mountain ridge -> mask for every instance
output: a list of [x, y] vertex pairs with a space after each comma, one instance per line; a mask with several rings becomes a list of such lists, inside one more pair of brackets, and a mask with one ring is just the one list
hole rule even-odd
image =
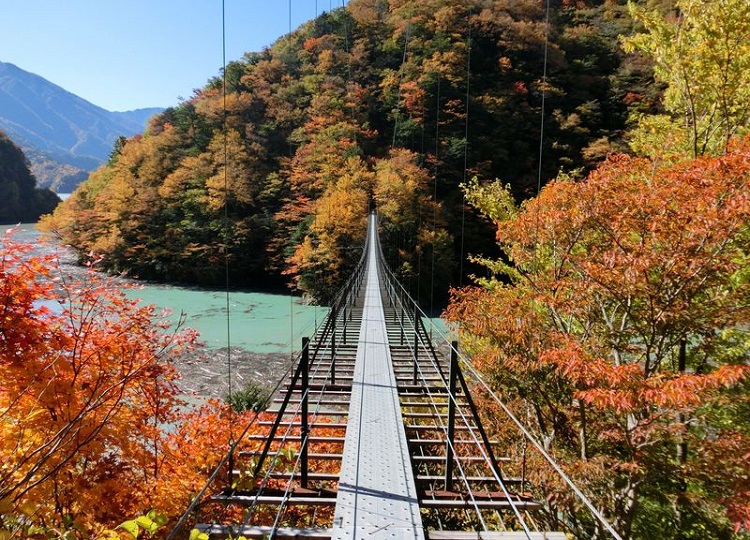
[[158, 108], [145, 108], [132, 111], [109, 111], [86, 100], [36, 74], [27, 71], [13, 64], [0, 61], [0, 127], [18, 143], [29, 157], [33, 171], [40, 186], [51, 187], [57, 191], [68, 191], [108, 159], [115, 140], [120, 136], [131, 136], [142, 131], [145, 127], [147, 119], [164, 109]]

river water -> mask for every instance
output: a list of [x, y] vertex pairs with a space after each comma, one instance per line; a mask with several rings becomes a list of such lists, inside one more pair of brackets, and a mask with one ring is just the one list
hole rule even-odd
[[[183, 312], [185, 316], [185, 325], [200, 332], [202, 340], [208, 348], [224, 348], [229, 341], [231, 346], [259, 353], [272, 353], [289, 352], [291, 344], [297, 349], [302, 336], [311, 336], [316, 325], [327, 313], [327, 308], [307, 305], [299, 297], [288, 294], [256, 291], [229, 291], [228, 298], [225, 290], [205, 289], [126, 280], [137, 288], [123, 290], [128, 297], [172, 311], [172, 319], [176, 322]], [[14, 236], [15, 240], [40, 246], [40, 251], [57, 253], [68, 271], [75, 261], [72, 253], [52, 240], [51, 236], [39, 232], [33, 224], [23, 224]]]
[[[144, 282], [115, 277], [128, 297], [171, 311], [170, 317], [175, 324], [184, 315], [184, 326], [197, 330], [205, 347], [182, 358], [177, 366], [183, 377], [182, 388], [187, 392], [206, 397], [223, 397], [228, 391], [243, 386], [251, 380], [273, 387], [286, 372], [300, 349], [302, 337], [311, 337], [328, 312], [327, 308], [306, 305], [300, 297], [288, 294], [259, 291], [230, 291]], [[76, 257], [72, 250], [59, 244], [52, 235], [41, 233], [34, 224], [23, 224], [15, 229], [13, 237], [16, 241], [34, 245], [36, 253], [57, 254], [63, 273], [81, 277], [86, 270], [76, 264]], [[448, 333], [445, 324], [439, 319], [425, 319], [431, 336], [434, 328], [436, 336]]]
[[[273, 385], [286, 371], [301, 345], [302, 336], [311, 336], [327, 313], [327, 308], [306, 305], [300, 297], [289, 294], [258, 291], [230, 291], [181, 286], [139, 282], [118, 278], [127, 296], [172, 312], [170, 316], [175, 323], [184, 315], [184, 326], [196, 329], [205, 348], [183, 359], [178, 367], [183, 374], [185, 390], [207, 396], [221, 397], [228, 389], [227, 374], [231, 364], [235, 387], [252, 379], [267, 385]], [[38, 231], [35, 224], [21, 224], [12, 235], [16, 241], [35, 245], [35, 253], [57, 254], [64, 274], [81, 275], [85, 270], [75, 264], [75, 256], [72, 251], [56, 242], [52, 236]]]

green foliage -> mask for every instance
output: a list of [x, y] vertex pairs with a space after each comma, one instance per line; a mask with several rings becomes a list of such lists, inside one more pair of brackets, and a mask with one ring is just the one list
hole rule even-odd
[[674, 125], [667, 124], [651, 138], [651, 144], [643, 144], [657, 124], [652, 121], [641, 123], [636, 136], [636, 149], [651, 154], [664, 152], [659, 143], [677, 129], [685, 131], [679, 142], [683, 152], [695, 157], [707, 153], [722, 153], [727, 151], [731, 138], [745, 133], [750, 125], [750, 42], [750, 4], [745, 0], [676, 0], [673, 11], [666, 13], [643, 7], [633, 2], [628, 5], [635, 19], [643, 25], [646, 31], [623, 40], [626, 50], [639, 51], [653, 60], [655, 76], [666, 85], [663, 104], [678, 122]]
[[468, 184], [460, 184], [466, 196], [466, 201], [473, 206], [483, 215], [496, 222], [514, 218], [517, 214], [518, 208], [512, 196], [510, 185], [503, 186], [499, 181], [481, 185], [475, 175]]
[[196, 529], [192, 529], [189, 536], [189, 540], [209, 540], [209, 535]]
[[225, 401], [231, 406], [233, 410], [239, 413], [246, 411], [260, 411], [266, 408], [271, 395], [269, 389], [257, 382], [251, 381], [244, 386], [244, 388], [232, 392], [225, 397]]

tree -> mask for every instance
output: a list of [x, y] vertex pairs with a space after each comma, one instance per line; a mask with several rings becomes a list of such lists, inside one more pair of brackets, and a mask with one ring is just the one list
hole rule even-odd
[[373, 197], [378, 209], [381, 227], [381, 239], [386, 255], [397, 274], [424, 300], [432, 297], [434, 281], [439, 289], [447, 285], [453, 266], [451, 251], [452, 237], [446, 229], [445, 218], [441, 204], [434, 200], [430, 191], [432, 180], [427, 170], [418, 164], [418, 155], [402, 148], [391, 151], [387, 159], [381, 159], [376, 163]]
[[348, 158], [337, 172], [338, 179], [330, 184], [322, 195], [310, 204], [311, 214], [307, 234], [289, 259], [291, 273], [296, 274], [296, 286], [319, 301], [329, 302], [354, 269], [361, 255], [367, 228], [368, 209], [373, 174], [357, 155]]
[[[667, 15], [631, 2], [629, 6], [633, 17], [643, 25], [646, 31], [623, 40], [626, 50], [640, 52], [653, 59], [656, 79], [665, 84], [664, 106], [674, 119], [662, 117], [658, 122], [647, 118], [636, 135], [637, 150], [660, 152], [659, 141], [684, 134], [684, 151], [695, 157], [708, 153], [721, 153], [727, 151], [732, 137], [744, 134], [750, 123], [750, 49], [750, 4], [745, 0], [676, 0], [674, 10]], [[655, 129], [657, 135], [664, 133], [657, 141], [647, 135]]]
[[61, 200], [50, 189], [40, 189], [36, 187], [36, 180], [30, 170], [28, 161], [20, 148], [8, 138], [4, 132], [0, 131], [0, 223], [16, 224], [22, 222], [36, 222], [42, 214], [51, 212]]
[[[748, 493], [733, 475], [739, 470], [750, 440], [750, 429], [740, 413], [720, 409], [730, 395], [747, 404], [750, 282], [748, 276], [750, 197], [750, 140], [721, 156], [682, 161], [669, 166], [626, 156], [613, 156], [582, 183], [561, 179], [545, 187], [537, 197], [516, 208], [509, 192], [498, 187], [473, 185], [467, 197], [495, 222], [503, 259], [482, 261], [495, 277], [479, 280], [478, 286], [455, 291], [448, 318], [461, 323], [464, 338], [478, 365], [488, 373], [507, 399], [531, 414], [538, 435], [604, 510], [624, 538], [722, 538], [734, 527], [747, 529]], [[579, 514], [563, 488], [543, 474], [537, 480], [549, 490], [551, 524], [558, 512], [581, 537], [601, 537], [594, 524]], [[707, 465], [706, 454], [717, 460]]]
[[65, 529], [91, 531], [103, 523], [111, 523], [130, 515], [137, 515], [147, 503], [148, 485], [160, 475], [165, 437], [162, 425], [177, 421], [177, 375], [171, 361], [196, 340], [193, 332], [171, 332], [152, 306], [142, 306], [128, 299], [102, 277], [91, 271], [84, 282], [74, 282], [57, 267], [54, 258], [30, 256], [31, 246], [17, 244], [7, 235], [0, 246], [0, 374], [0, 512], [0, 530], [13, 524], [8, 516], [22, 512], [27, 516], [15, 526], [43, 526], [62, 534]]

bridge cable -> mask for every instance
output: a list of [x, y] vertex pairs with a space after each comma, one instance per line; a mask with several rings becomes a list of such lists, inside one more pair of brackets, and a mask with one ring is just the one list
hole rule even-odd
[[410, 18], [406, 28], [403, 54], [401, 64], [399, 69], [400, 73], [398, 91], [397, 89], [396, 109], [394, 121], [394, 128], [391, 149], [395, 149], [400, 116], [401, 94], [401, 89], [404, 77], [404, 66], [406, 61], [411, 32], [411, 20]]
[[[622, 538], [603, 515], [597, 510], [593, 504], [543, 447], [493, 390], [478, 371], [466, 357], [459, 353], [459, 361], [467, 368], [470, 373], [490, 395], [524, 436], [537, 450], [552, 467], [605, 529], [617, 540], [622, 540]], [[440, 335], [446, 342], [450, 339], [438, 329]], [[403, 286], [396, 279], [395, 281], [403, 291]], [[418, 312], [426, 316], [422, 310], [417, 307]], [[388, 273], [395, 279], [389, 268]], [[404, 291], [407, 297], [408, 293]]]
[[439, 132], [441, 88], [441, 75], [438, 70], [437, 75], [436, 107], [435, 132], [435, 162], [434, 179], [433, 202], [433, 219], [432, 226], [433, 230], [432, 249], [431, 272], [430, 297], [430, 315], [433, 316], [434, 312], [435, 267], [435, 245], [437, 237], [437, 211], [438, 201], [437, 197], [438, 193], [439, 153]]
[[[239, 445], [253, 426], [255, 426], [258, 419], [263, 411], [257, 410], [254, 414], [240, 434], [233, 442], [227, 453], [226, 453], [215, 467], [202, 487], [191, 501], [186, 509], [165, 540], [173, 540], [177, 534], [185, 524], [191, 512], [195, 510], [211, 486], [216, 480], [222, 469], [230, 462]], [[269, 395], [274, 395], [278, 392], [282, 385], [292, 374], [293, 366], [289, 366], [286, 371], [278, 379], [276, 383], [270, 390]], [[302, 331], [307, 330], [306, 326]]]
[[[305, 439], [300, 439], [300, 451], [293, 467], [272, 526], [270, 538], [274, 538], [282, 515], [285, 510], [294, 481], [294, 474], [299, 468], [301, 462], [302, 450], [305, 446], [309, 446], [311, 432], [309, 429]], [[300, 414], [302, 399], [308, 397], [310, 392], [309, 387], [304, 392], [296, 409], [292, 412], [293, 416], [287, 425], [287, 429], [280, 441], [279, 449], [275, 453], [273, 462], [283, 449], [286, 442], [291, 435], [291, 430], [295, 426], [293, 418]], [[252, 515], [252, 511], [255, 507], [273, 472], [272, 468], [268, 468], [243, 521], [246, 526]], [[358, 270], [354, 272], [347, 283], [339, 292], [333, 302], [334, 305], [339, 305], [346, 299], [345, 292], [351, 289], [351, 285], [354, 276], [361, 272], [363, 256], [358, 266]], [[317, 367], [311, 373], [310, 379], [320, 378], [320, 365], [314, 363], [322, 347], [319, 341], [309, 361]], [[325, 391], [325, 384], [319, 393], [317, 401], [314, 406], [311, 425], [317, 419], [321, 409]], [[334, 367], [333, 361], [325, 373], [325, 380], [330, 380]], [[339, 317], [343, 310], [334, 309], [328, 314]], [[333, 344], [334, 335], [332, 331], [325, 343]], [[293, 390], [290, 386], [289, 393]], [[367, 245], [363, 251], [367, 251]]]
[[[227, 111], [226, 8], [226, 0], [221, 1], [222, 62], [222, 125], [224, 133], [224, 169], [223, 173], [224, 193], [224, 229], [225, 303], [227, 346], [227, 373], [228, 395], [232, 394], [231, 314], [230, 268], [229, 255], [229, 197]], [[229, 406], [229, 419], [228, 450], [224, 455], [212, 472], [203, 486], [192, 500], [166, 538], [172, 540], [185, 524], [190, 513], [195, 509], [210, 487], [216, 480], [223, 467], [228, 464], [229, 483], [231, 486], [231, 478], [235, 453], [239, 444], [256, 422], [262, 411], [257, 411], [236, 439], [234, 435], [234, 409]], [[269, 394], [274, 396], [291, 372], [294, 365], [290, 365], [286, 372], [281, 376], [271, 390]], [[292, 20], [291, 7], [291, 0], [289, 0], [289, 19], [290, 37]], [[290, 350], [293, 350], [294, 336], [293, 323]], [[317, 330], [317, 313], [315, 326]]]
[[[262, 411], [258, 410], [248, 422], [245, 428], [233, 442], [228, 451], [218, 463], [205, 483], [193, 499], [168, 536], [167, 540], [173, 539], [175, 535], [182, 527], [185, 523], [189, 514], [195, 510], [205, 495], [208, 489], [216, 480], [220, 472], [225, 465], [230, 465], [233, 460], [233, 456], [239, 445], [253, 426], [255, 426]], [[275, 395], [279, 390], [284, 382], [291, 377], [294, 366], [290, 365], [287, 369], [279, 378], [276, 383], [270, 390], [269, 395]], [[302, 332], [307, 331], [309, 327], [305, 327]], [[229, 467], [230, 472], [233, 468]]]
[[[504, 480], [491, 466], [492, 474], [503, 492], [504, 497], [509, 503], [528, 540], [531, 540], [531, 532], [513, 500]], [[486, 463], [490, 463], [490, 458], [479, 439], [475, 430], [470, 425], [469, 420], [463, 410], [459, 405], [455, 395], [449, 395], [449, 400], [456, 404], [456, 409], [474, 442], [477, 446], [482, 457]], [[467, 477], [459, 460], [457, 460], [457, 465], [471, 498], [475, 505], [473, 491], [470, 486], [468, 477]], [[445, 425], [441, 417], [438, 416], [440, 427], [447, 438], [448, 426]], [[488, 530], [481, 515], [480, 510], [477, 505], [476, 511], [486, 531]], [[447, 440], [447, 441], [456, 457], [458, 454], [453, 442]], [[434, 405], [434, 393], [428, 389], [427, 394]], [[422, 379], [427, 387], [427, 381], [422, 370], [421, 366], [417, 366], [422, 375]], [[440, 375], [442, 384], [448, 385], [448, 381], [445, 380], [444, 376]]]
[[[471, 19], [472, 11], [469, 7], [467, 18], [467, 28], [466, 51], [467, 58], [466, 69], [465, 119], [463, 183], [466, 186], [468, 167], [468, 151], [469, 129], [469, 121], [471, 58], [471, 44], [472, 34]], [[464, 248], [465, 236], [466, 195], [463, 193], [461, 208], [461, 235], [459, 265], [459, 286], [463, 286], [463, 264], [465, 256]]]
[[[229, 169], [228, 148], [227, 113], [227, 79], [226, 40], [226, 0], [222, 0], [221, 7], [222, 47], [222, 119], [224, 163], [223, 172], [224, 194], [224, 253], [225, 287], [225, 298], [227, 362], [227, 374], [228, 396], [232, 395], [233, 388], [232, 383], [231, 323], [230, 280], [230, 247], [229, 188], [228, 167]], [[231, 405], [228, 409], [229, 421], [228, 448], [233, 447], [234, 437], [234, 411]], [[232, 458], [230, 456], [230, 465]]]
[[[491, 466], [492, 473], [502, 490], [505, 498], [509, 503], [528, 540], [531, 540], [531, 532], [513, 500], [502, 478]], [[490, 463], [491, 459], [480, 442], [475, 431], [470, 427], [468, 419], [454, 396], [448, 396], [457, 406], [457, 410], [473, 439], [486, 463]], [[457, 462], [460, 474], [465, 483], [473, 505], [485, 531], [487, 527], [475, 500], [467, 477], [460, 462]], [[417, 363], [417, 368], [420, 373], [432, 405], [436, 409], [437, 405], [434, 398], [434, 393], [429, 389], [429, 385], [421, 366]], [[424, 345], [422, 347], [430, 358], [442, 383], [447, 387], [448, 383], [435, 361], [434, 357]], [[447, 433], [447, 427], [443, 422], [442, 417], [436, 416], [444, 433]], [[404, 291], [407, 299], [418, 308], [416, 302], [409, 296], [408, 292]], [[385, 268], [388, 279], [395, 279], [389, 269]], [[413, 350], [410, 343], [409, 348], [413, 351], [421, 345], [415, 341]], [[453, 444], [448, 441], [455, 455], [458, 455]], [[417, 337], [420, 342], [424, 343], [422, 336], [418, 334]], [[403, 303], [399, 300], [400, 308], [404, 309]], [[397, 284], [403, 289], [402, 285], [396, 280]]]
[[[178, 532], [180, 531], [186, 522], [190, 513], [196, 508], [205, 495], [211, 485], [215, 482], [224, 466], [228, 464], [233, 454], [237, 449], [238, 445], [249, 431], [256, 423], [262, 411], [257, 410], [241, 433], [233, 442], [227, 453], [221, 459], [203, 486], [193, 498], [187, 508], [166, 538], [166, 540], [173, 540]], [[275, 394], [281, 387], [283, 383], [291, 374], [291, 366], [279, 379], [274, 387], [270, 390], [271, 395]]]
[[537, 440], [531, 434], [523, 425], [507, 406], [491, 388], [480, 374], [471, 364], [468, 360], [462, 357], [462, 362], [468, 367], [472, 374], [480, 383], [511, 420], [519, 429], [529, 441], [540, 453], [584, 504], [605, 529], [617, 540], [622, 540], [622, 538], [609, 523], [607, 519], [597, 510], [593, 504], [562, 469]]
[[[593, 504], [557, 463], [554, 459], [544, 448], [513, 413], [486, 381], [482, 375], [464, 355], [459, 353], [459, 361], [488, 393], [529, 442], [554, 469], [563, 480], [599, 522], [610, 534], [616, 540], [622, 540], [622, 537], [614, 529], [605, 517], [597, 510]], [[449, 342], [449, 337], [443, 333], [440, 329], [437, 329], [439, 335], [444, 341]]]
[[548, 60], [549, 34], [550, 22], [549, 24], [550, 12], [550, 0], [546, 0], [544, 45], [543, 62], [543, 74], [542, 81], [541, 104], [540, 135], [538, 166], [537, 187], [537, 191], [536, 195], [538, 196], [541, 190], [543, 154], [543, 146], [544, 140], [546, 95]]

